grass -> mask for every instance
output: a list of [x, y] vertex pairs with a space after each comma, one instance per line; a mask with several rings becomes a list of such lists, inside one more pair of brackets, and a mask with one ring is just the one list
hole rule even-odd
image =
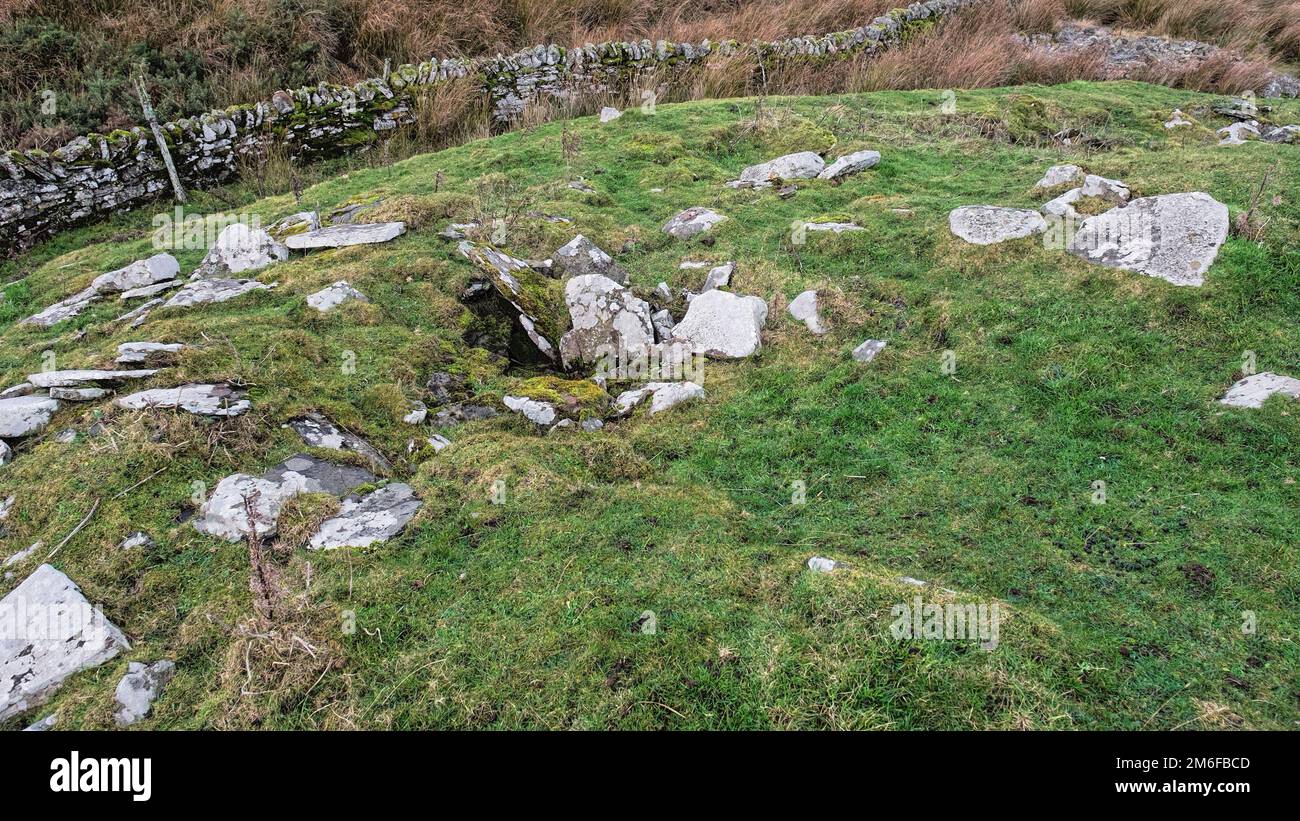
[[[2, 550], [60, 542], [99, 498], [98, 513], [53, 559], [133, 640], [129, 654], [71, 679], [51, 702], [63, 728], [111, 726], [112, 691], [128, 660], [176, 659], [178, 671], [143, 728], [770, 728], [985, 729], [1294, 728], [1300, 719], [1297, 562], [1297, 406], [1277, 398], [1255, 412], [1215, 404], [1252, 350], [1262, 371], [1300, 372], [1300, 155], [1292, 145], [1216, 146], [1210, 96], [1131, 82], [958, 91], [956, 115], [940, 115], [940, 92], [884, 92], [823, 98], [741, 99], [666, 105], [601, 125], [592, 118], [540, 126], [323, 181], [304, 191], [303, 205], [323, 209], [378, 193], [388, 218], [407, 208], [429, 219], [394, 243], [301, 256], [260, 273], [279, 288], [215, 306], [156, 316], [135, 333], [108, 324], [121, 310], [106, 303], [48, 331], [13, 324], [105, 271], [150, 253], [148, 213], [68, 234], [5, 266], [15, 276], [0, 307], [0, 373], [12, 385], [53, 350], [60, 368], [106, 364], [123, 340], [185, 341], [190, 347], [150, 385], [231, 378], [248, 386], [255, 408], [241, 420], [210, 424], [167, 413], [124, 413], [103, 402], [68, 407], [0, 473], [0, 496], [17, 495]], [[461, 341], [470, 316], [457, 300], [471, 269], [437, 233], [450, 206], [453, 220], [502, 218], [516, 256], [544, 258], [579, 231], [616, 256], [636, 288], [699, 286], [682, 258], [736, 259], [732, 291], [762, 295], [772, 307], [759, 356], [706, 367], [705, 401], [583, 432], [540, 435], [512, 414], [447, 430], [452, 448], [403, 458], [415, 430], [400, 421], [431, 370], [454, 370], [484, 402], [508, 392], [570, 391], [541, 371], [515, 368]], [[296, 547], [329, 502], [307, 498], [287, 512], [285, 543], [268, 551], [287, 593], [270, 625], [255, 622], [247, 546], [209, 540], [181, 520], [195, 490], [236, 471], [259, 472], [302, 448], [281, 422], [313, 408], [369, 438], [426, 502], [405, 534], [373, 549], [310, 554]], [[945, 228], [952, 207], [980, 203], [1037, 206], [1031, 187], [1048, 165], [1066, 160], [1129, 183], [1135, 196], [1202, 189], [1241, 213], [1266, 169], [1274, 169], [1261, 205], [1262, 242], [1231, 237], [1199, 290], [1084, 263], [1027, 240], [986, 248], [962, 245]], [[792, 130], [835, 135], [837, 149], [878, 148], [882, 163], [840, 185], [805, 183], [793, 199], [721, 186]], [[918, 594], [898, 577], [927, 579], [926, 601], [999, 602], [1003, 617], [997, 650], [951, 641], [899, 642], [890, 637], [891, 607]], [[704, 242], [673, 242], [657, 228], [688, 205], [710, 205], [730, 217]], [[304, 308], [304, 295], [344, 278], [371, 298], [320, 318]], [[789, 244], [792, 221], [845, 213], [867, 230]], [[818, 288], [831, 334], [814, 339], [783, 307], [808, 287]], [[283, 195], [239, 206], [269, 220], [300, 209]], [[847, 355], [865, 337], [887, 338], [890, 346], [868, 366]], [[159, 546], [129, 553], [113, 547], [131, 530], [147, 530]], [[1170, 133], [1160, 125], [1177, 106], [1205, 125]], [[1067, 151], [1042, 136], [1068, 125], [1087, 134]], [[848, 563], [830, 576], [804, 569], [813, 554]], [[1278, 102], [1276, 121], [1296, 122], [1300, 103]], [[528, 216], [529, 210], [572, 218], [569, 227]], [[66, 426], [84, 433], [70, 446], [52, 440]], [[644, 610], [655, 612], [656, 633], [636, 629]], [[1243, 610], [1256, 613], [1258, 632], [1242, 634]], [[1106, 482], [1106, 505], [1092, 504], [1095, 481]], [[956, 353], [956, 373], [941, 371], [945, 350]], [[579, 175], [598, 193], [566, 188]], [[185, 270], [203, 253], [177, 253]]]

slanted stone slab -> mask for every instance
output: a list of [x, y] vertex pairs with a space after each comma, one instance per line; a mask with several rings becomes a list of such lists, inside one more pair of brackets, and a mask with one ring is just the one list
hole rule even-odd
[[1094, 263], [1131, 270], [1181, 286], [1200, 286], [1228, 234], [1229, 218], [1227, 207], [1205, 193], [1193, 192], [1141, 198], [1087, 219], [1079, 226], [1068, 250], [1079, 257]]
[[662, 228], [663, 232], [677, 239], [686, 239], [711, 230], [713, 226], [727, 219], [724, 215], [710, 209], [702, 207], [693, 207], [685, 210], [672, 217]]
[[0, 439], [0, 466], [6, 465], [13, 460], [14, 454], [13, 450], [7, 443]]
[[640, 388], [622, 392], [615, 401], [615, 416], [626, 416], [648, 397], [651, 401], [649, 412], [652, 415], [669, 409], [681, 403], [704, 398], [706, 394], [702, 386], [690, 381], [678, 382], [650, 382]]
[[557, 352], [551, 341], [537, 329], [537, 318], [524, 307], [525, 300], [524, 289], [519, 277], [533, 274], [527, 262], [513, 257], [489, 245], [480, 245], [464, 240], [458, 247], [459, 252], [482, 272], [492, 277], [491, 290], [498, 294], [510, 308], [528, 340], [538, 353], [552, 361], [556, 360]]
[[322, 523], [319, 530], [308, 543], [308, 549], [333, 549], [343, 547], [367, 547], [374, 543], [391, 539], [403, 530], [422, 505], [410, 486], [402, 483], [392, 483], [370, 493], [359, 500], [345, 500], [338, 514]]
[[151, 297], [164, 292], [184, 285], [183, 281], [178, 279], [173, 279], [156, 284], [128, 290], [121, 293], [119, 299], [123, 301], [138, 298]]
[[119, 370], [72, 369], [29, 374], [27, 378], [29, 382], [38, 388], [67, 387], [89, 382], [107, 382], [114, 383], [129, 380], [147, 378], [157, 374], [158, 369]]
[[349, 300], [357, 300], [363, 302], [369, 302], [368, 298], [362, 293], [351, 286], [348, 282], [340, 280], [321, 290], [308, 296], [306, 301], [308, 306], [324, 314]]
[[114, 360], [118, 364], [139, 364], [159, 355], [177, 353], [185, 347], [182, 343], [163, 343], [142, 341], [118, 344], [118, 357]]
[[163, 304], [163, 308], [182, 308], [205, 304], [220, 303], [253, 291], [271, 289], [275, 285], [268, 285], [252, 280], [216, 279], [200, 279], [188, 283]]
[[566, 277], [589, 275], [601, 275], [621, 285], [626, 285], [628, 281], [628, 274], [612, 257], [580, 233], [553, 254], [553, 261], [556, 268]]
[[979, 245], [988, 245], [1031, 236], [1041, 233], [1047, 229], [1047, 222], [1039, 212], [1033, 210], [987, 206], [965, 206], [953, 210], [948, 217], [951, 232], [966, 242]]
[[119, 682], [115, 690], [115, 703], [114, 717], [118, 726], [128, 726], [146, 718], [151, 711], [153, 704], [175, 672], [175, 663], [169, 660], [162, 660], [152, 663], [130, 662], [126, 673]]
[[250, 227], [242, 223], [235, 223], [224, 228], [194, 273], [194, 278], [228, 278], [242, 273], [256, 271], [289, 258], [289, 249], [264, 230]]
[[823, 221], [803, 222], [803, 230], [816, 233], [821, 232], [833, 233], [838, 234], [848, 232], [854, 232], [864, 230], [861, 226], [851, 222]]
[[1117, 205], [1128, 202], [1130, 198], [1130, 189], [1126, 184], [1119, 180], [1107, 178], [1092, 174], [1087, 174], [1080, 188], [1080, 195], [1084, 197], [1095, 197]]
[[684, 319], [672, 330], [673, 338], [682, 342], [694, 353], [723, 358], [740, 358], [752, 355], [761, 346], [761, 331], [765, 324], [768, 310], [765, 302], [760, 297], [739, 295], [715, 289], [697, 296], [691, 301]]
[[1270, 372], [1264, 372], [1248, 376], [1233, 384], [1218, 401], [1223, 405], [1248, 408], [1260, 408], [1272, 395], [1280, 393], [1293, 399], [1300, 399], [1300, 380]]
[[824, 168], [817, 176], [821, 179], [833, 181], [839, 181], [849, 176], [874, 167], [880, 162], [881, 154], [873, 150], [864, 150], [851, 153], [838, 158]]
[[1216, 134], [1221, 138], [1219, 144], [1221, 146], [1232, 146], [1244, 144], [1250, 140], [1259, 138], [1260, 134], [1256, 121], [1238, 122], [1217, 130]]
[[404, 222], [389, 222], [385, 223], [335, 225], [325, 228], [286, 236], [285, 244], [289, 249], [299, 250], [343, 247], [388, 242], [404, 234], [406, 229]]
[[801, 293], [789, 304], [788, 310], [792, 317], [803, 322], [810, 332], [819, 335], [826, 334], [828, 330], [821, 322], [818, 309], [817, 291], [810, 290]]
[[769, 187], [772, 183], [785, 180], [810, 179], [817, 177], [825, 168], [825, 162], [817, 152], [806, 151], [788, 154], [766, 162], [750, 166], [743, 169], [738, 180], [728, 184], [734, 187]]
[[391, 465], [382, 454], [363, 438], [340, 428], [322, 415], [315, 413], [310, 413], [302, 417], [291, 419], [286, 423], [288, 427], [298, 434], [306, 445], [340, 451], [355, 452], [367, 459], [374, 469], [385, 472], [391, 470]]
[[157, 408], [168, 409], [178, 409], [197, 415], [228, 417], [241, 415], [251, 408], [251, 402], [244, 398], [244, 392], [223, 384], [187, 384], [176, 387], [146, 390], [117, 398], [114, 403], [123, 408], [140, 410]]
[[105, 294], [128, 291], [175, 279], [179, 271], [179, 263], [170, 254], [162, 253], [133, 263], [120, 269], [97, 276], [86, 289], [24, 320], [23, 323], [47, 327], [76, 316]]
[[855, 348], [851, 355], [856, 361], [863, 362], [871, 362], [887, 345], [887, 340], [872, 339], [868, 339]]
[[39, 395], [31, 395], [0, 399], [0, 438], [18, 438], [38, 433], [48, 425], [52, 416], [59, 409], [59, 402], [47, 396]]
[[728, 286], [735, 270], [735, 264], [733, 260], [728, 262], [712, 267], [707, 274], [700, 292]]
[[289, 216], [277, 222], [269, 229], [272, 236], [282, 241], [289, 235], [304, 233], [321, 229], [321, 224], [318, 212], [314, 211], [303, 211]]
[[0, 624], [7, 625], [0, 635], [0, 721], [4, 721], [42, 704], [74, 673], [103, 664], [131, 646], [122, 631], [92, 607], [74, 582], [51, 565], [43, 564], [0, 601]]
[[618, 351], [639, 351], [656, 341], [650, 306], [627, 289], [602, 275], [593, 274], [573, 277], [565, 284], [565, 298], [573, 328], [561, 338], [560, 348], [563, 363], [566, 368], [593, 362]]

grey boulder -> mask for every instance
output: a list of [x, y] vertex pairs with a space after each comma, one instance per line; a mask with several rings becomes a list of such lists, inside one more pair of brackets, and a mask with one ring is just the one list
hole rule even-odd
[[1300, 399], [1300, 380], [1269, 372], [1263, 372], [1245, 377], [1232, 385], [1218, 401], [1222, 404], [1235, 407], [1260, 408], [1271, 395], [1280, 393], [1293, 399]]
[[376, 471], [388, 472], [391, 466], [387, 459], [365, 439], [340, 428], [322, 415], [315, 413], [309, 413], [303, 416], [291, 419], [286, 423], [302, 440], [307, 446], [357, 453], [366, 459]]
[[0, 400], [0, 438], [18, 438], [38, 433], [48, 425], [53, 414], [59, 407], [59, 402], [47, 396], [39, 395], [27, 395]]
[[561, 338], [560, 349], [563, 364], [568, 367], [594, 362], [602, 357], [621, 351], [639, 351], [656, 341], [650, 306], [627, 289], [610, 279], [598, 274], [575, 276], [565, 283], [565, 299], [573, 328]]
[[687, 239], [702, 233], [710, 231], [715, 225], [727, 219], [724, 215], [710, 209], [702, 207], [693, 207], [685, 210], [672, 217], [662, 228], [663, 232], [677, 239]]
[[187, 384], [172, 388], [163, 388], [147, 390], [117, 398], [114, 403], [123, 408], [139, 410], [158, 408], [165, 409], [178, 409], [197, 415], [229, 417], [241, 415], [251, 408], [251, 402], [244, 398], [244, 392], [223, 384]]
[[628, 274], [613, 258], [580, 233], [553, 254], [554, 265], [566, 276], [601, 275], [621, 285], [626, 285], [628, 281]]
[[752, 355], [761, 345], [761, 332], [766, 322], [768, 307], [761, 298], [754, 296], [743, 296], [715, 289], [696, 296], [691, 302], [683, 320], [674, 327], [672, 333], [674, 339], [686, 344], [692, 352], [722, 358], [740, 358]]
[[1193, 192], [1141, 198], [1085, 220], [1078, 229], [1068, 249], [1073, 254], [1094, 263], [1131, 270], [1181, 286], [1200, 286], [1228, 234], [1229, 222], [1228, 208], [1205, 193]]
[[369, 301], [365, 295], [351, 286], [348, 282], [340, 280], [315, 293], [308, 296], [306, 300], [308, 306], [321, 313], [325, 313], [350, 300], [357, 300], [363, 302]]
[[872, 150], [864, 150], [851, 153], [838, 158], [828, 165], [817, 175], [820, 179], [836, 181], [876, 166], [880, 162], [881, 156], [879, 152]]
[[234, 223], [223, 229], [194, 273], [195, 278], [227, 277], [261, 269], [289, 258], [289, 249], [272, 237], [267, 231], [240, 223]]
[[220, 303], [253, 291], [271, 289], [275, 285], [267, 285], [254, 280], [218, 279], [212, 278], [195, 280], [186, 284], [163, 304], [163, 308], [182, 308], [205, 304]]
[[1047, 223], [1039, 211], [991, 206], [965, 206], [953, 210], [949, 216], [949, 226], [952, 233], [968, 243], [980, 245], [989, 245], [1026, 237], [1041, 233], [1047, 229]]
[[161, 693], [162, 689], [175, 673], [175, 663], [169, 660], [162, 660], [152, 663], [130, 662], [126, 673], [119, 682], [115, 691], [115, 703], [114, 717], [118, 726], [127, 726], [142, 720], [151, 712], [153, 703]]
[[817, 152], [805, 151], [785, 155], [769, 161], [744, 168], [737, 180], [732, 187], [766, 187], [777, 181], [815, 178], [825, 169], [825, 162]]

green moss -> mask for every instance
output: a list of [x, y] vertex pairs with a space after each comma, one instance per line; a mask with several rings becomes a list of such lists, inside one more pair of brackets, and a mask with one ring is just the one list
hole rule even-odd
[[609, 394], [591, 379], [566, 379], [558, 376], [548, 375], [526, 380], [515, 388], [513, 392], [531, 399], [559, 404], [576, 404], [588, 409], [602, 408], [609, 403]]

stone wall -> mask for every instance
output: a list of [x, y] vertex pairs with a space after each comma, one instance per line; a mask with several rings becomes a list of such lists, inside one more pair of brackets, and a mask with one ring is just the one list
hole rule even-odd
[[[571, 104], [626, 93], [648, 75], [670, 85], [675, 74], [704, 65], [715, 56], [752, 55], [756, 75], [764, 74], [766, 66], [792, 60], [833, 60], [847, 55], [870, 54], [898, 42], [910, 28], [986, 0], [928, 0], [895, 10], [859, 28], [825, 35], [796, 37], [774, 42], [737, 43], [611, 42], [568, 49], [553, 45], [533, 47], [511, 55], [465, 60], [434, 60], [396, 67], [386, 79], [370, 79], [352, 86], [327, 85], [276, 92], [271, 99], [166, 123], [162, 128], [182, 182], [188, 188], [205, 188], [226, 182], [238, 173], [241, 158], [255, 159], [272, 147], [284, 147], [295, 162], [335, 156], [372, 144], [387, 132], [413, 122], [414, 92], [466, 77], [482, 90], [496, 128], [506, 128], [537, 101], [547, 99]], [[66, 229], [170, 195], [168, 175], [150, 130], [145, 126], [103, 134], [88, 134], [51, 153], [38, 150], [0, 154], [0, 255], [15, 254]]]

